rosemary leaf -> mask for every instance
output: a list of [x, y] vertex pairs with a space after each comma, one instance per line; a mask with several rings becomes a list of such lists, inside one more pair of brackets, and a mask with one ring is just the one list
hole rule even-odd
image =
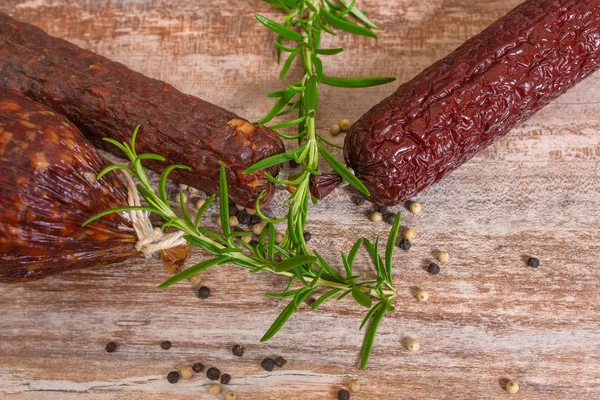
[[380, 307], [378, 311], [372, 316], [371, 322], [365, 336], [362, 349], [361, 358], [361, 363], [360, 367], [364, 370], [368, 363], [368, 362], [374, 342], [376, 333], [378, 328], [381, 321], [385, 315], [386, 309], [385, 307]]
[[288, 271], [302, 265], [307, 264], [313, 264], [317, 260], [315, 256], [302, 255], [298, 255], [291, 258], [281, 261], [275, 265], [275, 272], [281, 272]]
[[316, 300], [312, 307], [312, 311], [318, 308], [321, 304], [330, 298], [342, 291], [342, 289], [340, 288], [334, 288], [321, 296]]
[[300, 42], [303, 40], [303, 36], [297, 32], [294, 31], [288, 28], [259, 14], [254, 14], [255, 18], [261, 23], [269, 29], [287, 39], [294, 41]]
[[361, 192], [367, 196], [370, 196], [370, 192], [363, 183], [340, 162], [319, 143], [317, 143], [320, 153], [325, 160], [333, 169], [333, 170], [351, 185]]
[[226, 256], [223, 256], [210, 259], [190, 267], [168, 279], [165, 282], [158, 286], [158, 288], [165, 288], [170, 286], [181, 281], [189, 278], [215, 265], [230, 261], [230, 258]]
[[361, 290], [357, 287], [353, 287], [352, 290], [352, 295], [355, 300], [361, 305], [367, 308], [369, 308], [372, 306], [372, 302], [368, 295], [366, 294]]
[[392, 281], [392, 259], [396, 241], [401, 221], [401, 212], [397, 212], [392, 228], [389, 235], [386, 247], [385, 260], [385, 265], [387, 276], [387, 280], [390, 284]]
[[321, 82], [329, 86], [347, 88], [363, 88], [381, 85], [391, 82], [395, 81], [396, 78], [392, 77], [375, 77], [357, 78], [353, 78], [331, 77], [324, 76], [321, 78]]

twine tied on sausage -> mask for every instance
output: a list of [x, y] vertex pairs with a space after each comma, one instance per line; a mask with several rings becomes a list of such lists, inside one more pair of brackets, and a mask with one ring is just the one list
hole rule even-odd
[[[188, 243], [183, 237], [185, 233], [181, 231], [165, 234], [159, 227], [153, 227], [149, 218], [149, 212], [141, 210], [132, 210], [127, 212], [139, 241], [136, 244], [136, 248], [139, 252], [143, 253], [146, 258], [150, 258], [154, 252], [170, 249]], [[122, 171], [127, 184], [128, 194], [128, 206], [141, 206], [140, 198], [135, 183], [129, 173]]]

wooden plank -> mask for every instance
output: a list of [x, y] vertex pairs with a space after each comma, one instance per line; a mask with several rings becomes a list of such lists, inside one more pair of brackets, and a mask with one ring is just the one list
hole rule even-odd
[[[362, 334], [357, 331], [364, 311], [351, 301], [327, 304], [314, 313], [306, 306], [266, 345], [258, 341], [285, 303], [263, 297], [286, 284], [280, 278], [266, 274], [250, 275], [238, 268], [226, 266], [203, 273], [203, 283], [213, 290], [210, 299], [198, 299], [187, 282], [162, 291], [155, 286], [166, 278], [157, 259], [136, 258], [126, 263], [66, 273], [36, 283], [0, 286], [0, 307], [5, 313], [0, 322], [0, 395], [8, 399], [171, 399], [208, 398], [206, 377], [171, 385], [164, 378], [169, 371], [197, 361], [233, 375], [230, 387], [243, 399], [327, 399], [354, 376], [364, 383], [357, 399], [505, 399], [504, 380], [517, 378], [522, 389], [517, 398], [538, 399], [595, 399], [600, 397], [599, 270], [596, 266], [600, 243], [600, 74], [596, 74], [423, 194], [424, 213], [416, 217], [405, 210], [403, 226], [416, 228], [418, 235], [410, 252], [398, 251], [394, 258], [394, 274], [400, 294], [395, 306], [399, 309], [383, 322], [367, 372], [358, 370]], [[254, 11], [278, 16], [259, 0], [233, 2], [218, 0], [164, 2], [156, 0], [4, 0], [0, 10], [54, 34], [119, 61], [150, 76], [166, 80], [183, 91], [205, 98], [251, 119], [261, 117], [270, 107], [263, 94], [281, 88], [270, 33], [253, 20]], [[325, 68], [334, 76], [393, 75], [403, 82], [509, 11], [520, 0], [405, 0], [396, 2], [358, 1], [383, 28], [379, 41], [343, 35], [327, 41], [332, 47], [342, 45], [346, 52], [327, 61]], [[339, 269], [339, 251], [347, 251], [358, 235], [387, 237], [388, 225], [367, 223], [370, 205], [354, 206], [351, 192], [345, 188], [311, 210], [309, 228], [314, 237], [310, 243]], [[391, 84], [363, 90], [323, 88], [318, 124], [322, 131], [343, 116], [354, 120], [397, 86]], [[451, 260], [435, 278], [423, 271], [437, 249], [449, 250]], [[267, 374], [259, 367], [262, 357], [282, 355], [289, 361], [286, 367]], [[410, 354], [400, 345], [405, 337], [419, 338], [423, 350]], [[412, 294], [421, 286], [433, 294], [428, 303], [417, 303]], [[357, 265], [362, 274], [374, 274], [365, 256], [361, 254]], [[535, 271], [524, 264], [529, 255], [539, 256], [543, 265]], [[235, 342], [247, 346], [241, 360], [232, 355], [230, 349]], [[282, 192], [266, 211], [280, 216]], [[111, 339], [120, 344], [117, 352], [108, 355], [103, 348]], [[170, 351], [161, 350], [158, 343], [167, 339], [174, 343]], [[203, 260], [201, 251], [194, 251], [192, 262]]]

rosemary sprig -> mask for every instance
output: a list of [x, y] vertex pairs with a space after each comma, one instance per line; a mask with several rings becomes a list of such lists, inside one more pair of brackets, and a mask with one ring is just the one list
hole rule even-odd
[[[303, 236], [309, 205], [311, 175], [319, 175], [319, 155], [344, 179], [368, 197], [369, 191], [347, 168], [325, 149], [324, 145], [332, 145], [317, 132], [316, 125], [317, 108], [319, 100], [319, 88], [321, 84], [337, 87], [360, 88], [384, 84], [396, 79], [385, 77], [354, 78], [329, 76], [324, 73], [321, 57], [342, 53], [342, 48], [327, 49], [321, 47], [321, 40], [324, 33], [335, 35], [334, 28], [354, 34], [377, 38], [373, 30], [378, 28], [363, 12], [356, 7], [356, 1], [340, 0], [337, 4], [328, 0], [264, 0], [276, 9], [287, 13], [280, 23], [259, 14], [254, 14], [257, 20], [278, 35], [275, 44], [277, 51], [277, 61], [281, 62], [282, 54], [288, 54], [280, 74], [280, 80], [285, 78], [294, 60], [301, 59], [304, 72], [299, 80], [291, 84], [286, 84], [286, 89], [270, 93], [266, 97], [278, 99], [267, 115], [256, 122], [265, 124], [270, 122], [275, 117], [297, 112], [297, 118], [269, 126], [273, 129], [288, 128], [297, 125], [297, 134], [291, 135], [279, 133], [282, 138], [297, 140], [300, 148], [261, 161], [244, 171], [249, 173], [294, 159], [304, 170], [289, 180], [282, 180], [275, 177], [267, 176], [270, 181], [280, 184], [293, 186], [295, 190], [286, 201], [289, 206], [287, 214], [288, 228], [282, 244], [283, 248], [300, 253], [311, 254]], [[265, 221], [274, 221], [259, 211], [260, 196], [255, 204], [259, 214]], [[312, 201], [316, 204], [317, 200], [312, 196]]]
[[[182, 216], [177, 215], [168, 201], [165, 182], [170, 172], [176, 168], [188, 168], [182, 165], [166, 167], [160, 177], [157, 191], [151, 184], [142, 163], [146, 159], [164, 161], [163, 157], [153, 154], [136, 154], [135, 141], [139, 126], [134, 132], [131, 145], [117, 142], [111, 139], [103, 139], [121, 148], [134, 168], [119, 164], [109, 166], [100, 172], [98, 180], [111, 171], [123, 170], [135, 177], [140, 183], [137, 187], [140, 194], [148, 205], [123, 207], [104, 211], [88, 219], [84, 226], [108, 214], [141, 210], [154, 213], [162, 217], [165, 222], [162, 227], [173, 227], [185, 233], [184, 238], [190, 243], [207, 251], [212, 257], [188, 268], [166, 280], [158, 288], [166, 288], [210, 268], [225, 264], [233, 264], [248, 269], [250, 273], [269, 272], [285, 277], [288, 281], [286, 288], [278, 293], [266, 294], [273, 298], [290, 298], [290, 301], [265, 334], [260, 341], [269, 340], [278, 332], [309, 296], [327, 289], [315, 302], [311, 309], [316, 309], [326, 301], [335, 298], [340, 301], [349, 294], [360, 305], [370, 309], [360, 327], [370, 324], [365, 337], [361, 359], [361, 369], [366, 367], [378, 325], [386, 312], [394, 309], [392, 303], [397, 293], [392, 281], [391, 255], [394, 248], [400, 222], [399, 212], [388, 240], [384, 264], [378, 252], [379, 237], [373, 246], [367, 239], [359, 239], [347, 255], [342, 252], [341, 256], [345, 271], [345, 277], [339, 273], [315, 250], [313, 256], [279, 246], [274, 243], [275, 226], [268, 222], [255, 248], [239, 239], [250, 234], [232, 231], [229, 222], [228, 194], [225, 165], [220, 166], [220, 216], [222, 224], [222, 233], [214, 232], [200, 226], [201, 218], [215, 199], [215, 195], [211, 196], [192, 219], [182, 202]], [[377, 280], [367, 281], [355, 273], [353, 268], [356, 255], [363, 243], [371, 254], [377, 275]]]

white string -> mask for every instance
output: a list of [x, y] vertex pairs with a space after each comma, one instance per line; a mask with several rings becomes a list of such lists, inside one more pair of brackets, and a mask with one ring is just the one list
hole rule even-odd
[[[149, 217], [149, 212], [141, 210], [133, 210], [127, 212], [132, 224], [138, 238], [136, 245], [136, 249], [144, 254], [145, 258], [150, 258], [152, 254], [158, 251], [172, 248], [188, 243], [183, 237], [185, 233], [180, 231], [164, 234], [160, 228], [154, 228], [151, 223]], [[127, 183], [128, 193], [128, 206], [141, 206], [141, 204], [137, 188], [129, 173], [122, 171]]]

